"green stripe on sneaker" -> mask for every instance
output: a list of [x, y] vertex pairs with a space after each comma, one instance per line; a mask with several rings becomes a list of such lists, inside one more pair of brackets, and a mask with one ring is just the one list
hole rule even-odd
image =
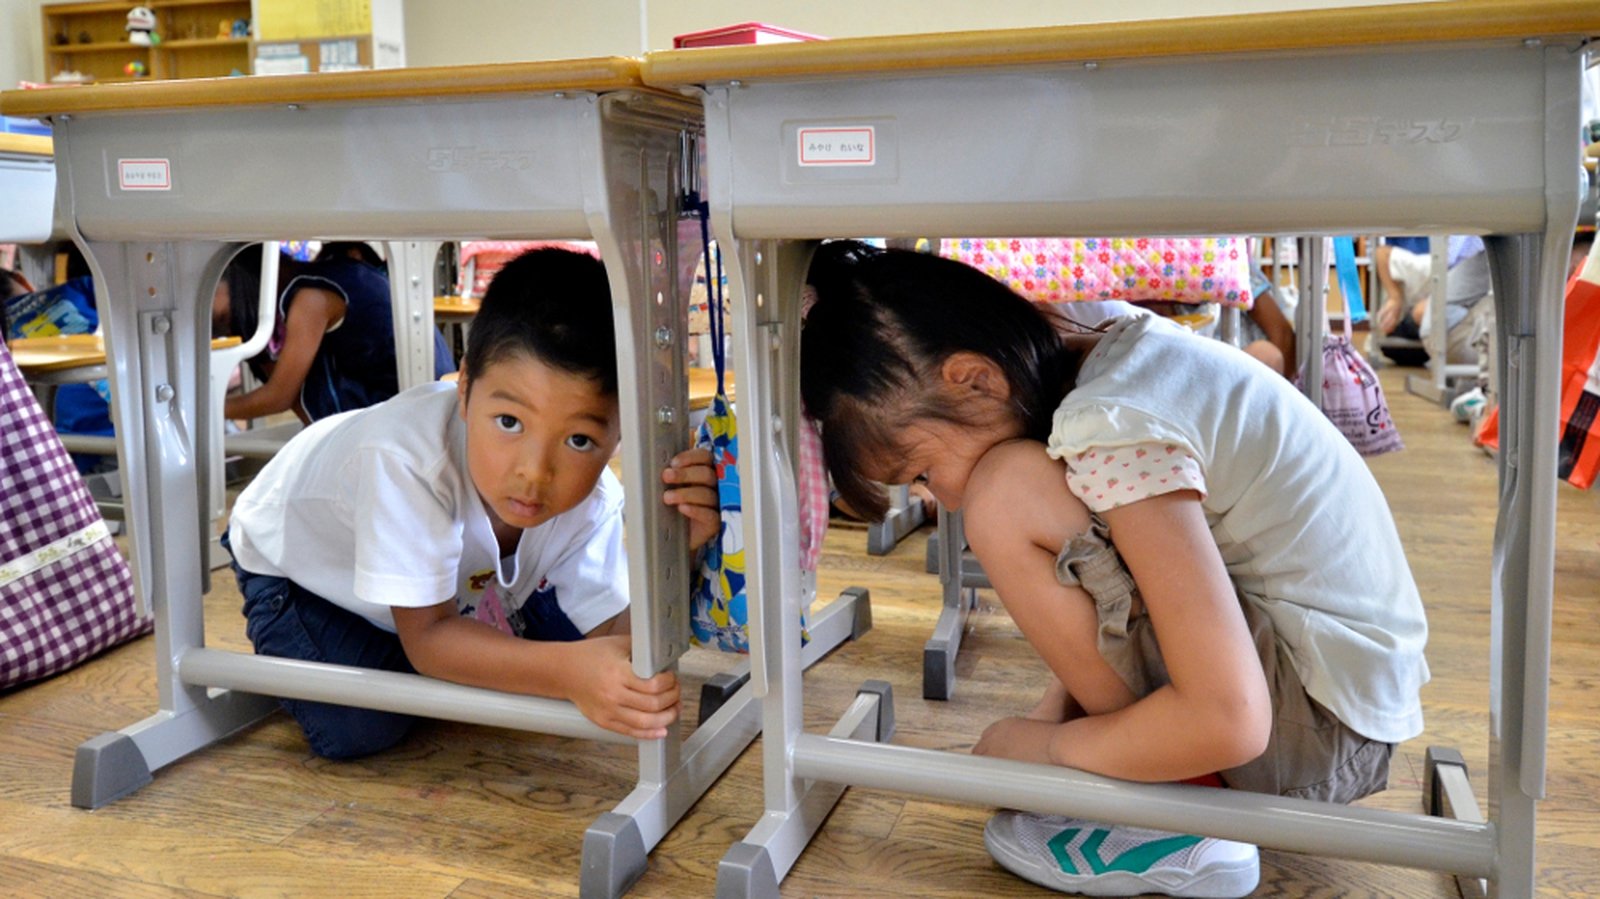
[[1180, 835], [1148, 842], [1127, 850], [1108, 862], [1102, 859], [1099, 851], [1102, 843], [1111, 834], [1110, 830], [1096, 828], [1084, 842], [1081, 852], [1096, 875], [1116, 871], [1142, 874], [1168, 856], [1198, 844], [1203, 838], [1193, 835]]
[[1056, 859], [1062, 871], [1068, 874], [1078, 874], [1077, 869], [1067, 851], [1067, 846], [1080, 831], [1076, 828], [1069, 828], [1060, 832], [1048, 841], [1047, 845]]

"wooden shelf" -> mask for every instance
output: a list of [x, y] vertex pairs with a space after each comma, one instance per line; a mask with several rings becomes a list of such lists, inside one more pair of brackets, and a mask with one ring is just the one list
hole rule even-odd
[[[250, 70], [252, 42], [248, 38], [218, 37], [219, 23], [252, 19], [251, 0], [121, 0], [117, 2], [63, 3], [44, 4], [41, 8], [47, 82], [66, 71], [78, 71], [96, 84], [224, 76]], [[127, 40], [126, 15], [136, 5], [148, 6], [156, 16], [155, 32], [162, 40], [154, 45], [132, 44]], [[144, 75], [130, 77], [125, 68], [132, 62], [144, 66]]]

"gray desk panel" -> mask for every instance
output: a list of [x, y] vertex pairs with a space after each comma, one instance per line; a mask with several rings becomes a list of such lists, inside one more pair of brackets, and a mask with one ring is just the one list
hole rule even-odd
[[[1392, 48], [1369, 54], [1114, 62], [1092, 67], [974, 72], [942, 76], [713, 86], [707, 106], [713, 158], [730, 158], [735, 231], [742, 237], [926, 236], [932, 234], [1172, 234], [1251, 233], [1420, 232], [1543, 231], [1545, 223], [1543, 52], [1518, 45], [1469, 48]], [[805, 128], [871, 128], [875, 144], [872, 163], [802, 165], [799, 134]]]
[[[584, 95], [357, 106], [291, 106], [75, 116], [57, 123], [57, 139], [76, 179], [73, 209], [80, 232], [91, 240], [164, 240], [202, 236], [230, 240], [294, 237], [419, 238], [464, 234], [487, 238], [559, 238], [588, 234], [579, 148], [596, 112], [592, 97]], [[123, 186], [119, 162], [134, 160], [144, 175], [165, 163], [167, 186]], [[302, 233], [313, 222], [316, 234]]]

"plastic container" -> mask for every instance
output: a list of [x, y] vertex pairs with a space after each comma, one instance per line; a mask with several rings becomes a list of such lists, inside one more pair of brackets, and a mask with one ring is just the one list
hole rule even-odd
[[757, 22], [747, 22], [739, 24], [674, 36], [674, 48], [691, 48], [778, 43], [818, 40], [826, 39], [815, 35]]

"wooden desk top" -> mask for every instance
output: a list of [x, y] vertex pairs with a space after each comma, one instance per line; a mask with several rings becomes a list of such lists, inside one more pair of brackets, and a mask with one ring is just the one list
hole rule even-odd
[[1592, 0], [1455, 0], [1368, 7], [1355, 7], [1033, 28], [909, 35], [652, 52], [645, 57], [641, 71], [646, 84], [667, 88], [734, 79], [779, 81], [1063, 63], [1420, 43], [1522, 40], [1528, 38], [1600, 36], [1600, 4]]
[[0, 133], [0, 154], [35, 156], [49, 158], [53, 156], [53, 140], [46, 136], [28, 134]]
[[465, 297], [450, 295], [435, 296], [434, 303], [434, 312], [437, 317], [455, 318], [470, 317], [477, 313], [481, 305], [481, 299], [473, 297]]
[[526, 94], [562, 91], [609, 91], [641, 86], [638, 60], [622, 56], [490, 65], [412, 68], [290, 75], [231, 77], [122, 83], [47, 90], [0, 92], [0, 113], [30, 117], [91, 112], [197, 108], [225, 106], [344, 102], [499, 94]]
[[[64, 371], [69, 369], [103, 365], [106, 361], [105, 345], [102, 335], [81, 334], [43, 337], [19, 338], [8, 341], [7, 346], [18, 367], [25, 375]], [[241, 340], [237, 336], [212, 339], [212, 349], [220, 349], [240, 344]]]

